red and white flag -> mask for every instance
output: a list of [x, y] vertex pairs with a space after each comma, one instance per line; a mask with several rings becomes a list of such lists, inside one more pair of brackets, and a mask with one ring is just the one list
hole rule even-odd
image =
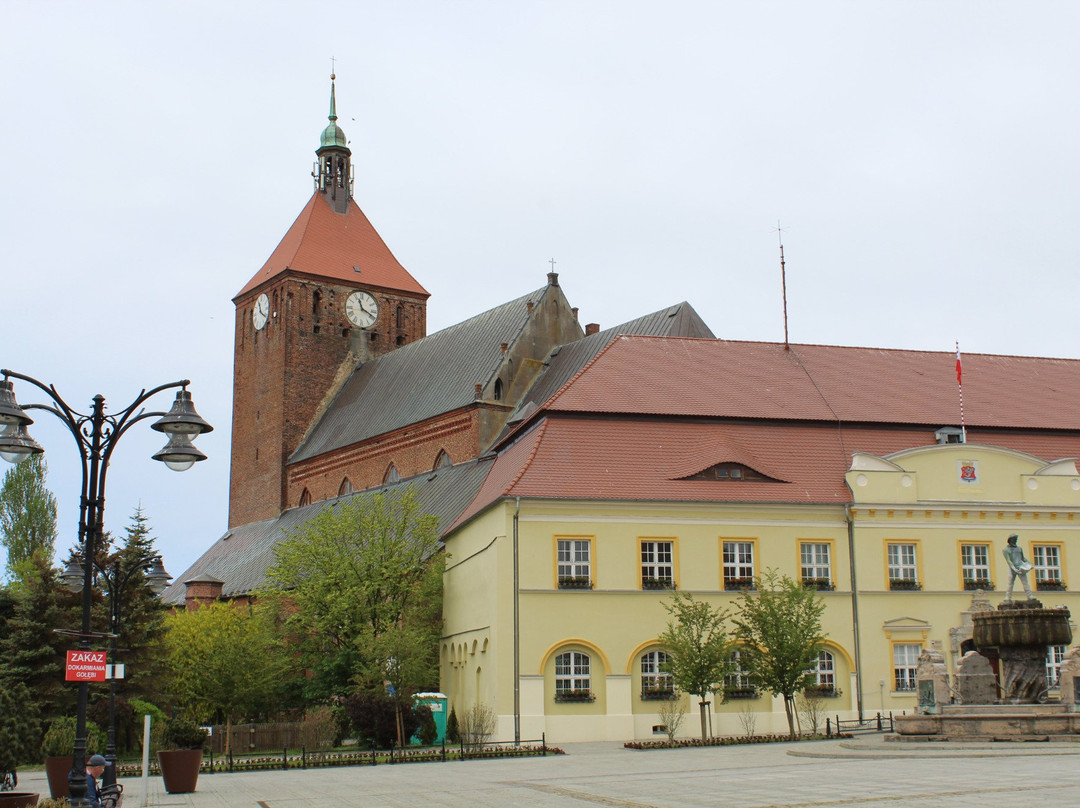
[[957, 342], [956, 353], [956, 373], [958, 385], [962, 385], [962, 363], [961, 356]]

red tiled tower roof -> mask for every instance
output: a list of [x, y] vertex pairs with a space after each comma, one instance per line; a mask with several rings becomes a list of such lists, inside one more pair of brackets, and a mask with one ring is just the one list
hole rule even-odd
[[358, 284], [403, 292], [428, 298], [429, 294], [398, 261], [355, 201], [350, 199], [344, 214], [336, 213], [321, 192], [316, 191], [266, 262], [238, 293], [234, 300], [287, 271], [344, 282], [353, 286]]

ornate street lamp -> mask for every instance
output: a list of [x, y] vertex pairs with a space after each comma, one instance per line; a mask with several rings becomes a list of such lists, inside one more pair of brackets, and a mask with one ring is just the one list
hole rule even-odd
[[[77, 413], [60, 397], [55, 388], [29, 376], [0, 368], [3, 379], [0, 384], [0, 458], [17, 463], [45, 450], [28, 435], [26, 427], [33, 422], [25, 410], [38, 409], [50, 412], [62, 421], [76, 441], [82, 466], [79, 531], [82, 559], [93, 559], [104, 534], [103, 521], [106, 473], [115, 445], [131, 426], [150, 417], [160, 417], [151, 427], [170, 436], [168, 444], [153, 456], [174, 470], [184, 470], [207, 457], [190, 443], [199, 435], [212, 430], [212, 426], [197, 415], [187, 390], [188, 380], [177, 381], [142, 391], [128, 407], [116, 414], [106, 415], [104, 396], [94, 396], [90, 414]], [[76, 736], [69, 782], [72, 806], [86, 806], [86, 717], [89, 687], [87, 682], [81, 681], [78, 692]], [[115, 631], [103, 635], [91, 631], [91, 612], [94, 563], [82, 565], [82, 624], [78, 636], [80, 650], [90, 650], [92, 640], [115, 635]], [[15, 397], [12, 378], [19, 379], [39, 388], [53, 403], [19, 406]], [[147, 412], [140, 408], [148, 399], [165, 390], [180, 387], [170, 412]]]
[[[116, 687], [117, 641], [120, 633], [122, 596], [128, 584], [136, 573], [143, 573], [141, 582], [155, 595], [160, 595], [168, 586], [171, 576], [166, 572], [160, 554], [141, 556], [125, 569], [118, 558], [106, 569], [92, 558], [93, 566], [97, 571], [109, 596], [110, 616], [110, 662], [113, 671], [110, 678], [109, 717], [105, 758], [110, 762], [102, 777], [102, 786], [113, 786], [116, 781], [116, 718], [115, 709]], [[71, 592], [82, 592], [86, 575], [84, 559], [75, 553], [60, 578]]]

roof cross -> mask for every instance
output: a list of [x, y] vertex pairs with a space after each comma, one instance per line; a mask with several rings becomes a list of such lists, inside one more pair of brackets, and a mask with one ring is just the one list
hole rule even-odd
[[556, 261], [554, 258], [550, 258], [548, 262], [551, 266], [553, 272], [555, 268]]

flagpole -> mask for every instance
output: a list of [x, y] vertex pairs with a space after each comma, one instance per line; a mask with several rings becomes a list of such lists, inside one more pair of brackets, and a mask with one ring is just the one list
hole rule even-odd
[[966, 444], [966, 430], [964, 418], [963, 398], [962, 387], [962, 364], [958, 341], [956, 341], [956, 371], [959, 397], [961, 428], [961, 441]]

